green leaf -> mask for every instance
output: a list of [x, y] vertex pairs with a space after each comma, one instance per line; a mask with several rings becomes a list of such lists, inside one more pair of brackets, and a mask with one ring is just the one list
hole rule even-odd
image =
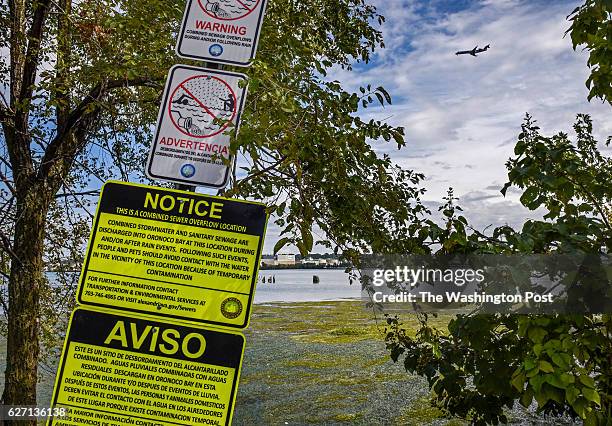
[[538, 375], [539, 371], [539, 367], [537, 365], [536, 367], [526, 371], [526, 377], [528, 378], [532, 378]]
[[521, 372], [522, 373], [516, 374], [515, 374], [511, 381], [511, 384], [519, 391], [523, 391], [526, 379], [526, 378], [525, 374]]
[[593, 378], [585, 374], [581, 374], [579, 377], [580, 382], [585, 386], [589, 388], [594, 389], [595, 387], [595, 382]]
[[543, 345], [539, 343], [533, 346], [533, 350], [536, 355], [537, 356], [539, 357], [543, 349]]
[[565, 389], [566, 400], [568, 401], [571, 406], [576, 400], [580, 394], [580, 391], [576, 388], [574, 386], [570, 386]]
[[290, 239], [286, 237], [278, 240], [274, 247], [274, 254], [277, 254], [290, 240]]
[[587, 388], [582, 388], [582, 393], [585, 398], [589, 401], [593, 402], [600, 406], [601, 403], [600, 396], [598, 392], [596, 390]]
[[595, 411], [588, 411], [586, 415], [583, 426], [599, 426], [603, 424], [603, 419], [601, 419], [599, 413]]
[[554, 372], [554, 368], [549, 362], [544, 360], [540, 360], [539, 363], [539, 369], [544, 372], [546, 373], [550, 373]]
[[530, 327], [528, 331], [528, 335], [529, 339], [535, 343], [540, 343], [542, 342], [544, 338], [548, 333], [545, 329], [538, 327]]
[[504, 185], [503, 187], [500, 191], [500, 193], [504, 196], [506, 196], [507, 191], [512, 185], [513, 184], [509, 182], [505, 184]]
[[296, 243], [296, 245], [299, 251], [301, 256], [303, 257], [307, 256], [308, 252], [308, 251], [303, 241], [302, 240], [298, 240]]
[[379, 86], [376, 90], [382, 93], [386, 100], [389, 105], [393, 104], [392, 103], [392, 99], [389, 93], [381, 86]]
[[586, 417], [586, 413], [589, 405], [587, 400], [583, 397], [579, 397], [575, 399], [575, 400], [571, 405], [575, 412], [583, 419]]
[[379, 102], [383, 107], [384, 105], [384, 100], [383, 96], [379, 93], [378, 92], [374, 94], [377, 98]]
[[553, 363], [562, 368], [566, 370], [569, 369], [569, 363], [568, 359], [571, 360], [571, 359], [568, 354], [553, 353], [551, 356]]
[[539, 194], [540, 191], [538, 187], [531, 186], [524, 192], [520, 198], [520, 200], [523, 205], [531, 210], [535, 210], [539, 205], [539, 203], [535, 201]]
[[546, 377], [546, 382], [550, 384], [555, 387], [562, 389], [566, 389], [570, 383], [569, 382], [566, 377], [565, 377], [558, 373], [554, 374], [548, 374], [544, 377]]
[[521, 395], [520, 400], [521, 405], [527, 408], [531, 405], [533, 398], [534, 394], [533, 389], [529, 388]]
[[306, 253], [304, 255], [308, 254], [308, 252], [312, 251], [313, 245], [313, 238], [311, 230], [306, 227], [307, 226], [302, 226], [301, 229], [301, 233], [302, 239]]
[[293, 113], [295, 110], [295, 108], [293, 104], [291, 103], [285, 103], [287, 104], [282, 104], [280, 107], [282, 111], [289, 113]]
[[525, 370], [530, 370], [536, 367], [537, 365], [536, 360], [532, 359], [533, 358], [529, 358], [525, 360], [524, 360], [523, 364], [525, 368]]
[[544, 384], [545, 380], [545, 376], [539, 375], [540, 376], [535, 376], [531, 378], [530, 378], [529, 382], [530, 384], [533, 388], [536, 394], [540, 393], [541, 391], [542, 385]]

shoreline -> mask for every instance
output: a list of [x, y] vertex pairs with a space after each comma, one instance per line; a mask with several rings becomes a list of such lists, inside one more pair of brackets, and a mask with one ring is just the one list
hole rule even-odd
[[[428, 403], [429, 391], [424, 377], [407, 374], [401, 363], [393, 363], [385, 347], [383, 336], [385, 323], [383, 318], [374, 319], [372, 312], [358, 300], [306, 302], [269, 302], [254, 305], [249, 329], [242, 331], [247, 340], [236, 402], [233, 425], [295, 425], [314, 424], [337, 425], [348, 424], [363, 425], [378, 424], [401, 425], [465, 425], [464, 421], [445, 418], [441, 411]], [[571, 424], [559, 419], [546, 419], [520, 407], [508, 412], [510, 424]], [[39, 406], [49, 405], [55, 374], [55, 365], [49, 370], [40, 366]], [[450, 317], [439, 316], [436, 322], [441, 327]], [[403, 316], [405, 325], [411, 333], [409, 316]], [[2, 338], [0, 351], [4, 351], [6, 342]]]

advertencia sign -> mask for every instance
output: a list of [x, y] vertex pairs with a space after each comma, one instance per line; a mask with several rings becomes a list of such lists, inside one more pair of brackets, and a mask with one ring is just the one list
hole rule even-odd
[[170, 70], [158, 119], [157, 129], [152, 143], [146, 170], [147, 175], [152, 178], [166, 180], [179, 183], [220, 188], [226, 186], [231, 166], [231, 160], [229, 151], [231, 130], [238, 129], [246, 94], [246, 77], [242, 74], [178, 65]]
[[240, 334], [210, 330], [199, 327], [181, 325], [149, 318], [77, 308], [72, 314], [56, 379], [51, 406], [67, 408], [65, 416], [50, 419], [49, 425], [64, 426], [93, 425], [230, 425], [244, 348], [244, 337]]
[[240, 66], [248, 66], [255, 56], [266, 4], [266, 0], [188, 0], [176, 48], [177, 54], [182, 57], [199, 60], [225, 63]]
[[248, 325], [267, 220], [264, 204], [208, 196], [201, 194], [119, 182], [106, 182], [102, 191], [77, 292], [77, 301], [82, 304], [117, 310], [149, 314], [163, 317], [235, 328], [244, 328]]

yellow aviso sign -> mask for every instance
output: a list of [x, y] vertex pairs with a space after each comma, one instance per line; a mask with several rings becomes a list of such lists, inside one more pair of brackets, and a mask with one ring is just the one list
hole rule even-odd
[[52, 403], [53, 408], [65, 408], [65, 416], [51, 418], [48, 424], [59, 426], [105, 425], [230, 425], [244, 348], [244, 337], [236, 332], [217, 331], [193, 325], [189, 326], [133, 314], [126, 315], [87, 308], [76, 308], [71, 317], [56, 380]]

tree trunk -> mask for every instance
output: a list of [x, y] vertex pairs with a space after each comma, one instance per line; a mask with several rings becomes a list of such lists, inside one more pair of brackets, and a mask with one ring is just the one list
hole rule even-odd
[[[39, 351], [39, 329], [40, 291], [43, 281], [43, 254], [46, 218], [49, 203], [46, 191], [38, 185], [33, 185], [21, 191], [17, 190], [17, 219], [14, 233], [13, 254], [9, 284], [8, 336], [7, 349], [7, 362], [3, 400], [4, 405], [36, 405], [37, 368]], [[36, 421], [19, 423], [35, 425]]]

